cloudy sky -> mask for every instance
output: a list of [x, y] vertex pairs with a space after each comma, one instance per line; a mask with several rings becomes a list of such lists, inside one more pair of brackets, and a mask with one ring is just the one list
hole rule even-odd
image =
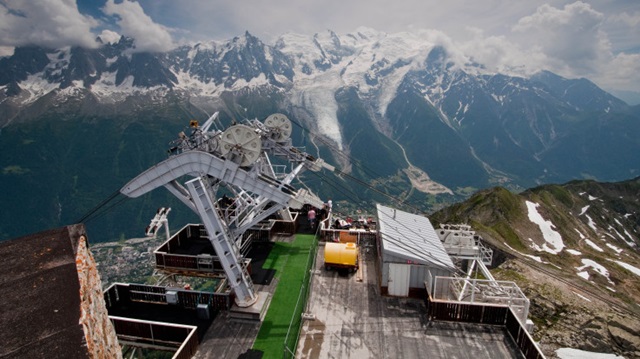
[[185, 42], [230, 39], [247, 31], [271, 44], [281, 35], [288, 32], [310, 34], [330, 29], [339, 34], [346, 34], [362, 26], [389, 33], [404, 32], [433, 31], [446, 38], [451, 47], [494, 69], [525, 68], [529, 71], [547, 69], [568, 77], [586, 77], [608, 90], [640, 92], [640, 0], [595, 0], [591, 1], [539, 0], [516, 1], [508, 0], [339, 0], [247, 0], [239, 1], [217, 0], [117, 0], [0, 0], [0, 54], [10, 54], [13, 47], [30, 44], [58, 47], [73, 45], [96, 47], [96, 34], [111, 42], [123, 34], [135, 38], [138, 51], [165, 51]]

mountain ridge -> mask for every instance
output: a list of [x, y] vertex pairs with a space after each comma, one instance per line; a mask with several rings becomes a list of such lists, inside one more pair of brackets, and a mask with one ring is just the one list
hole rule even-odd
[[531, 301], [530, 315], [536, 326], [533, 335], [547, 353], [553, 353], [558, 347], [567, 347], [602, 353], [614, 353], [628, 357], [638, 357], [637, 349], [640, 342], [640, 326], [638, 300], [640, 293], [639, 277], [640, 209], [637, 199], [640, 194], [640, 176], [627, 181], [606, 183], [589, 180], [576, 180], [561, 184], [549, 184], [529, 189], [517, 195], [499, 186], [479, 191], [468, 199], [432, 214], [429, 218], [436, 223], [469, 223], [494, 249], [494, 267], [491, 271], [497, 279], [515, 281]]
[[[342, 36], [331, 31], [310, 35], [285, 34], [271, 46], [247, 32], [228, 41], [199, 42], [162, 53], [133, 52], [134, 41], [124, 37], [95, 49], [68, 48], [46, 49], [35, 47], [17, 48], [13, 56], [0, 58], [0, 135], [19, 134], [40, 139], [35, 142], [2, 140], [5, 156], [0, 162], [0, 184], [8, 188], [21, 188], [15, 181], [45, 177], [58, 170], [22, 157], [22, 153], [42, 144], [50, 135], [42, 123], [64, 120], [95, 128], [100, 122], [115, 122], [117, 126], [103, 126], [121, 134], [124, 128], [139, 122], [156, 124], [152, 132], [160, 138], [173, 138], [177, 120], [185, 124], [191, 119], [203, 120], [216, 110], [227, 125], [281, 111], [299, 124], [293, 134], [294, 143], [302, 143], [312, 155], [322, 157], [348, 173], [354, 173], [381, 191], [403, 199], [412, 205], [429, 211], [467, 196], [477, 190], [498, 185], [519, 191], [539, 184], [583, 178], [613, 181], [637, 176], [640, 172], [640, 159], [632, 154], [640, 152], [640, 138], [631, 134], [640, 132], [640, 106], [628, 106], [585, 79], [570, 80], [551, 73], [519, 75], [510, 72], [498, 73], [447, 47], [429, 35], [405, 33], [389, 34], [363, 28]], [[365, 201], [377, 200], [375, 193], [335, 179]], [[120, 163], [118, 171], [142, 171], [155, 163]], [[160, 154], [164, 149], [147, 142], [122, 145]], [[97, 139], [94, 144], [117, 154], [118, 148]], [[84, 170], [68, 163], [68, 170], [82, 180]], [[54, 192], [46, 201], [52, 207], [63, 194]], [[71, 127], [68, 133], [56, 131], [55, 135], [76, 139]], [[316, 189], [323, 196], [335, 196], [337, 192]], [[360, 169], [359, 162], [377, 169], [373, 172]], [[105, 181], [111, 174], [98, 168]], [[15, 175], [15, 168], [25, 169], [20, 176]], [[127, 141], [141, 141], [128, 136]]]

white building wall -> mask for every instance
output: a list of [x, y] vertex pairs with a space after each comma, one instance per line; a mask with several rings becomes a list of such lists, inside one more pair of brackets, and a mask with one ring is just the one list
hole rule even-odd
[[[441, 268], [420, 264], [412, 264], [411, 267], [409, 288], [424, 288], [424, 283], [428, 277], [428, 272], [430, 271], [432, 276], [450, 276], [454, 274], [450, 271], [441, 269]], [[383, 261], [381, 268], [381, 286], [388, 286], [389, 274], [389, 264], [390, 262], [394, 263], [407, 264], [406, 260], [395, 257], [382, 255]]]

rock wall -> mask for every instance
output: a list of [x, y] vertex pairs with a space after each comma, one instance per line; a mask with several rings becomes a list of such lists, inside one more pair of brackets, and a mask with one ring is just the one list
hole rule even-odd
[[87, 351], [92, 358], [122, 358], [121, 348], [118, 342], [115, 330], [109, 319], [103, 295], [101, 282], [95, 261], [87, 246], [87, 240], [85, 235], [79, 235], [76, 245], [76, 264], [80, 288], [81, 309], [80, 318], [80, 323], [83, 327], [87, 345]]

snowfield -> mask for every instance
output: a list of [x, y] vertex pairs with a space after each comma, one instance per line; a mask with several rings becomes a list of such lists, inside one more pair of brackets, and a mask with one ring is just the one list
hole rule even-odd
[[543, 235], [545, 242], [542, 247], [536, 248], [538, 250], [542, 250], [554, 254], [558, 254], [564, 247], [563, 239], [559, 233], [554, 229], [555, 225], [550, 221], [544, 219], [537, 210], [539, 204], [528, 201], [526, 201], [528, 212], [528, 217], [531, 222], [538, 225]]
[[556, 351], [556, 355], [561, 359], [624, 359], [624, 357], [613, 354], [603, 353], [590, 352], [576, 349], [568, 348], [561, 348]]

